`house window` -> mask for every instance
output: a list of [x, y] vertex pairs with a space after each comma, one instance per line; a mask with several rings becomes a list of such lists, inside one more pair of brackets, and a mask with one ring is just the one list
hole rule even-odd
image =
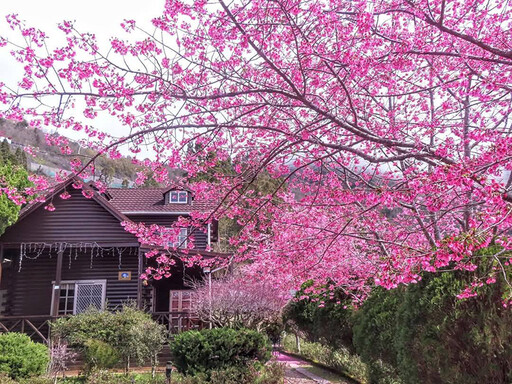
[[60, 295], [59, 304], [58, 315], [63, 315], [74, 314], [75, 287], [75, 283], [66, 283], [60, 285]]
[[188, 192], [186, 191], [173, 191], [169, 192], [169, 202], [172, 203], [186, 204], [188, 201]]
[[[101, 280], [99, 281], [63, 281], [60, 285], [60, 294], [58, 311], [58, 315], [65, 315], [82, 313], [90, 307], [94, 307], [103, 311], [105, 302], [106, 284], [106, 280]], [[53, 313], [54, 303], [52, 298], [52, 309], [51, 313]], [[53, 284], [53, 288], [55, 289], [55, 284]]]
[[181, 248], [185, 248], [187, 247], [187, 243], [188, 233], [187, 228], [180, 228], [177, 238], [175, 242], [171, 242], [169, 243], [169, 247]]

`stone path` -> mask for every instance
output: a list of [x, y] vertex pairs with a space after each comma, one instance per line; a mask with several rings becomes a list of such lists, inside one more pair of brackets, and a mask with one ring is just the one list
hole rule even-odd
[[287, 368], [285, 376], [285, 384], [331, 384], [331, 382], [320, 377], [306, 370], [304, 367], [309, 365], [309, 363], [287, 355], [279, 353], [277, 356], [277, 361], [286, 364]]

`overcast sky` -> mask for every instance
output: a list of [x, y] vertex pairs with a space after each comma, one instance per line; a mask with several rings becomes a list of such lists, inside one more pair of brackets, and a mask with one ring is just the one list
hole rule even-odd
[[[112, 36], [126, 35], [119, 24], [126, 19], [136, 20], [136, 24], [151, 31], [151, 19], [162, 14], [165, 0], [65, 0], [0, 0], [0, 35], [19, 42], [19, 36], [11, 31], [5, 20], [6, 15], [16, 13], [19, 19], [25, 21], [27, 25], [43, 30], [50, 38], [47, 43], [50, 48], [61, 45], [64, 34], [57, 28], [57, 24], [65, 20], [75, 21], [75, 27], [82, 32], [91, 32], [96, 34], [100, 47], [108, 47], [109, 40]], [[9, 49], [3, 48], [0, 52], [0, 81], [15, 88], [23, 72], [22, 66], [14, 61], [9, 53]], [[94, 125], [99, 128], [103, 128], [107, 126], [115, 131], [119, 129], [117, 119], [101, 117], [94, 121]], [[76, 139], [82, 135], [66, 131], [60, 133]]]
[[[57, 24], [64, 20], [75, 20], [77, 29], [81, 31], [95, 33], [100, 43], [106, 44], [110, 37], [120, 33], [121, 29], [120, 24], [124, 19], [135, 19], [140, 26], [149, 26], [151, 19], [161, 14], [166, 0], [148, 0], [144, 1], [136, 0], [54, 0], [0, 0], [0, 36], [12, 36], [5, 20], [5, 15], [14, 13], [18, 14], [20, 19], [26, 21], [28, 26], [33, 26], [44, 31], [50, 36], [62, 35], [57, 29]], [[11, 80], [17, 78], [14, 71], [19, 70], [19, 65], [14, 65], [7, 49], [1, 49], [0, 54], [0, 81], [11, 85]]]

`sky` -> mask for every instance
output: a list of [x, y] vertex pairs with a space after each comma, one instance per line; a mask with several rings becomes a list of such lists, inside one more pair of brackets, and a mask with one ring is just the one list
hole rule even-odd
[[[82, 32], [91, 32], [96, 34], [100, 48], [107, 47], [111, 37], [125, 34], [119, 24], [126, 19], [132, 19], [136, 21], [138, 26], [151, 30], [151, 19], [162, 14], [165, 0], [77, 0], [0, 0], [0, 36], [16, 41], [19, 36], [11, 31], [5, 20], [5, 16], [9, 14], [18, 14], [18, 18], [23, 21], [29, 26], [42, 30], [50, 37], [47, 43], [50, 47], [60, 45], [63, 34], [56, 26], [64, 20], [75, 21], [75, 27]], [[23, 70], [19, 63], [16, 63], [9, 53], [9, 49], [0, 49], [0, 81], [14, 88], [21, 77]], [[99, 128], [105, 128], [101, 125], [110, 126], [118, 121], [98, 118], [94, 125]], [[59, 132], [77, 140], [71, 132]]]
[[[5, 20], [5, 15], [14, 13], [18, 15], [20, 20], [24, 20], [29, 25], [45, 31], [50, 37], [60, 35], [56, 25], [64, 20], [76, 20], [75, 27], [84, 32], [94, 32], [102, 45], [108, 43], [110, 37], [120, 33], [121, 29], [120, 24], [124, 19], [135, 19], [140, 26], [149, 26], [151, 19], [161, 14], [166, 0], [149, 0], [143, 1], [135, 0], [54, 0], [0, 0], [0, 36], [12, 36]], [[0, 52], [0, 81], [10, 84], [19, 68], [13, 61], [7, 50], [3, 49]]]

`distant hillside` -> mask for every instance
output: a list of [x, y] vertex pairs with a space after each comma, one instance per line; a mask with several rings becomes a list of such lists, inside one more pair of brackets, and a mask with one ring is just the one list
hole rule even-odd
[[[16, 148], [29, 146], [35, 148], [36, 158], [29, 157], [29, 165], [28, 166], [30, 171], [43, 173], [52, 176], [56, 172], [60, 170], [70, 171], [70, 167], [69, 162], [73, 155], [66, 155], [62, 154], [59, 148], [55, 146], [47, 145], [45, 137], [45, 133], [39, 129], [35, 129], [28, 126], [27, 122], [15, 122], [3, 119], [0, 119], [0, 141], [6, 139], [10, 142], [11, 146]], [[95, 161], [96, 177], [111, 185], [120, 186], [121, 184], [128, 185], [132, 185], [137, 173], [141, 168], [133, 164], [131, 159], [127, 157], [115, 160], [102, 156]], [[97, 153], [89, 149], [81, 147], [78, 143], [68, 139], [71, 150], [74, 155], [79, 154], [89, 158]]]

